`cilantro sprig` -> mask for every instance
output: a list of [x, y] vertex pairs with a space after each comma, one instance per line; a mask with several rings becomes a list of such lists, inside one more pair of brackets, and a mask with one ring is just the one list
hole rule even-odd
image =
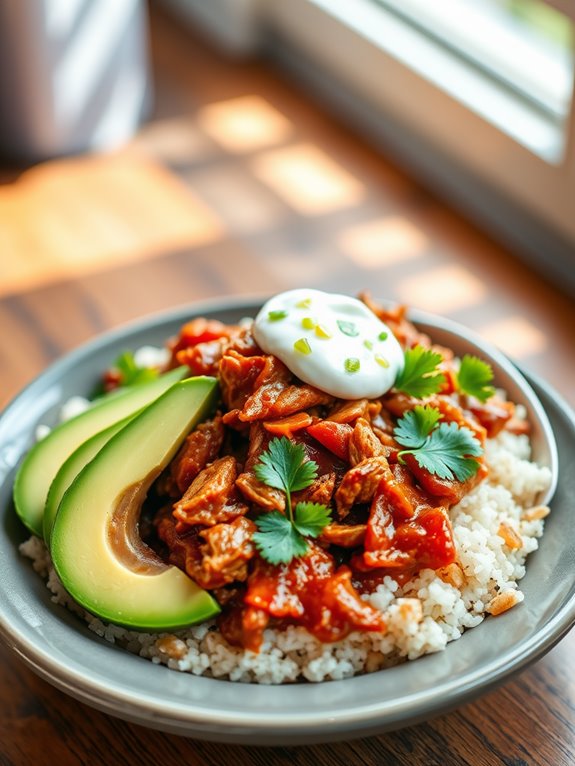
[[113, 368], [117, 370], [121, 377], [121, 386], [128, 386], [136, 385], [147, 382], [159, 376], [159, 370], [154, 368], [145, 367], [141, 367], [136, 364], [134, 354], [130, 351], [125, 351], [115, 360]]
[[475, 459], [483, 454], [483, 448], [471, 430], [453, 423], [440, 422], [441, 414], [437, 409], [430, 406], [417, 405], [413, 410], [409, 411], [398, 421], [394, 431], [394, 437], [398, 443], [406, 448], [398, 453], [398, 458], [401, 463], [405, 455], [412, 454], [419, 466], [442, 479], [464, 481], [475, 475], [479, 468], [479, 461]]
[[456, 377], [457, 388], [461, 392], [472, 396], [478, 399], [482, 402], [486, 401], [495, 394], [495, 389], [492, 384], [493, 378], [493, 371], [490, 365], [486, 362], [472, 355], [465, 355], [461, 361], [459, 370]]
[[106, 394], [109, 390], [106, 386], [106, 379], [110, 373], [114, 380], [114, 384], [113, 388], [138, 385], [149, 382], [160, 375], [160, 370], [156, 368], [146, 367], [141, 367], [137, 365], [133, 352], [129, 351], [123, 351], [115, 360], [106, 373], [103, 380], [95, 387], [91, 394], [90, 399], [94, 400]]
[[[446, 382], [446, 377], [439, 367], [442, 361], [441, 353], [417, 345], [404, 351], [404, 367], [397, 377], [394, 386], [396, 390], [417, 398], [423, 398], [438, 393]], [[492, 384], [493, 378], [493, 372], [491, 366], [486, 362], [475, 356], [468, 354], [462, 358], [459, 369], [454, 379], [458, 392], [472, 396], [483, 402], [487, 401], [496, 392]]]
[[432, 350], [417, 345], [412, 348], [406, 350], [404, 354], [404, 367], [397, 377], [394, 385], [395, 389], [414, 397], [421, 398], [434, 394], [440, 391], [445, 382], [445, 375], [437, 368], [442, 361], [442, 355]]
[[266, 485], [284, 491], [286, 498], [285, 514], [275, 511], [260, 514], [255, 523], [258, 530], [253, 536], [253, 540], [262, 557], [271, 564], [289, 563], [292, 559], [304, 555], [308, 548], [307, 537], [316, 538], [330, 521], [330, 510], [327, 506], [315, 503], [300, 502], [292, 509], [291, 494], [311, 485], [317, 476], [318, 466], [314, 461], [306, 460], [303, 446], [292, 442], [286, 437], [272, 439], [259, 461], [254, 467], [255, 476]]

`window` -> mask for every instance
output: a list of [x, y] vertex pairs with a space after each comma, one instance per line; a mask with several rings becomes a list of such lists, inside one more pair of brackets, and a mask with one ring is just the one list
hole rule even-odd
[[[383, 145], [414, 172], [526, 257], [575, 293], [575, 167], [574, 44], [575, 5], [567, 0], [298, 0], [214, 0], [210, 5], [220, 40], [233, 39], [236, 52], [259, 48], [285, 65], [308, 87], [320, 92], [349, 121]], [[189, 12], [203, 7], [202, 0], [165, 0]]]
[[[439, 3], [431, 3], [426, 0], [376, 0], [382, 5], [441, 43], [446, 49], [507, 91], [510, 99], [522, 99], [544, 118], [556, 132], [551, 145], [541, 151], [541, 155], [555, 161], [561, 157], [565, 144], [567, 119], [570, 111], [573, 92], [574, 64], [574, 44], [573, 27], [569, 18], [540, 0], [443, 0]], [[505, 110], [497, 114], [493, 122], [505, 130]], [[516, 137], [530, 146], [528, 135], [523, 136], [519, 128]], [[476, 110], [481, 113], [479, 102]]]

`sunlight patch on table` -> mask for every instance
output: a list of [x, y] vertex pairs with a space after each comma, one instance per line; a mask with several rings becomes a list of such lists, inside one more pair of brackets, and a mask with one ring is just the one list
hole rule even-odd
[[121, 153], [54, 161], [36, 167], [25, 173], [14, 183], [0, 188], [0, 294], [6, 294], [148, 258], [178, 249], [199, 247], [219, 240], [224, 236], [224, 226], [215, 214], [170, 172], [146, 158]]
[[365, 197], [366, 191], [364, 185], [326, 153], [312, 144], [298, 144], [262, 154], [251, 161], [251, 168], [256, 176], [294, 209], [305, 215], [318, 215], [356, 205]]
[[183, 164], [208, 158], [220, 151], [198, 128], [189, 117], [170, 119], [160, 120], [144, 125], [133, 140], [129, 143], [128, 148], [145, 153], [155, 159], [174, 164]]
[[487, 286], [471, 272], [461, 266], [453, 265], [422, 271], [414, 276], [406, 277], [397, 284], [396, 291], [401, 301], [413, 307], [419, 308], [440, 314], [445, 314], [478, 304], [484, 299], [487, 293]]
[[[286, 209], [274, 196], [269, 194], [243, 167], [228, 164], [224, 166], [195, 169], [189, 176], [189, 182], [194, 191], [219, 215], [225, 220], [229, 230], [243, 234], [251, 234], [268, 229], [279, 224], [286, 214]], [[182, 174], [183, 179], [186, 180], [186, 174]]]
[[522, 358], [540, 353], [548, 347], [548, 341], [544, 333], [524, 316], [516, 315], [503, 318], [480, 327], [478, 331], [481, 336], [498, 347], [507, 354], [514, 358]]
[[278, 144], [290, 137], [294, 129], [293, 124], [266, 100], [260, 96], [250, 95], [210, 104], [201, 108], [197, 114], [198, 125], [208, 136], [229, 152], [236, 153], [250, 152]]
[[368, 269], [375, 269], [423, 256], [428, 243], [427, 239], [423, 232], [406, 218], [401, 216], [389, 216], [382, 218], [353, 225], [341, 231], [337, 237], [337, 244], [344, 253], [359, 266]]

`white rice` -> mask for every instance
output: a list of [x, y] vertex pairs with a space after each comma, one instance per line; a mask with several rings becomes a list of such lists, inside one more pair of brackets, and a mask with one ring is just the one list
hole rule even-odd
[[[356, 632], [338, 643], [323, 644], [302, 628], [290, 626], [285, 630], [265, 630], [263, 646], [258, 654], [230, 646], [211, 622], [171, 634], [151, 634], [132, 631], [101, 621], [78, 606], [63, 588], [54, 570], [45, 543], [34, 537], [21, 545], [21, 552], [33, 560], [34, 567], [47, 581], [54, 603], [62, 604], [81, 615], [91, 630], [111, 643], [117, 643], [129, 651], [176, 670], [235, 681], [277, 684], [304, 679], [315, 682], [345, 678], [358, 673], [369, 672], [444, 649], [447, 643], [460, 637], [465, 630], [476, 626], [503, 601], [508, 608], [524, 599], [516, 583], [525, 575], [525, 557], [537, 548], [543, 529], [542, 515], [547, 511], [529, 513], [538, 496], [551, 482], [550, 470], [529, 461], [530, 446], [527, 437], [504, 432], [488, 442], [486, 448], [489, 477], [450, 511], [458, 554], [457, 577], [442, 579], [434, 570], [424, 569], [401, 588], [390, 576], [371, 594], [363, 597], [383, 613], [387, 624], [386, 634]], [[522, 537], [522, 547], [511, 550], [499, 534], [502, 523]]]
[[134, 361], [137, 367], [142, 368], [161, 368], [169, 363], [171, 354], [168, 348], [161, 348], [147, 345], [139, 348], [134, 352]]

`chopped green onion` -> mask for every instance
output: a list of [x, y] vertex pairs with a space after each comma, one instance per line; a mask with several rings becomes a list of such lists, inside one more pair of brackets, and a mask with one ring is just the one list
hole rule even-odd
[[329, 339], [333, 336], [331, 334], [324, 326], [317, 324], [315, 327], [315, 333], [317, 337], [324, 339]]
[[389, 361], [380, 355], [375, 355], [375, 359], [378, 364], [384, 368], [388, 369], [390, 365]]
[[373, 348], [373, 343], [369, 340], [364, 340], [364, 345], [368, 350], [372, 350]]
[[384, 331], [383, 331], [379, 334], [378, 339], [381, 341], [385, 341], [388, 337], [388, 333]]
[[353, 373], [358, 372], [360, 368], [360, 360], [357, 358], [347, 358], [344, 364], [346, 372]]
[[315, 321], [310, 317], [304, 317], [301, 322], [302, 326], [304, 329], [313, 330], [315, 327]]
[[312, 350], [309, 343], [306, 338], [301, 338], [294, 343], [294, 349], [300, 353], [307, 355], [311, 354]]
[[268, 319], [273, 322], [281, 320], [288, 316], [288, 312], [284, 310], [273, 310], [268, 312]]
[[359, 335], [359, 332], [356, 327], [354, 323], [341, 320], [337, 320], [338, 327], [342, 333], [346, 335], [351, 337], [355, 337]]
[[303, 299], [295, 304], [297, 308], [309, 308], [311, 304], [311, 298], [305, 298], [307, 299]]

